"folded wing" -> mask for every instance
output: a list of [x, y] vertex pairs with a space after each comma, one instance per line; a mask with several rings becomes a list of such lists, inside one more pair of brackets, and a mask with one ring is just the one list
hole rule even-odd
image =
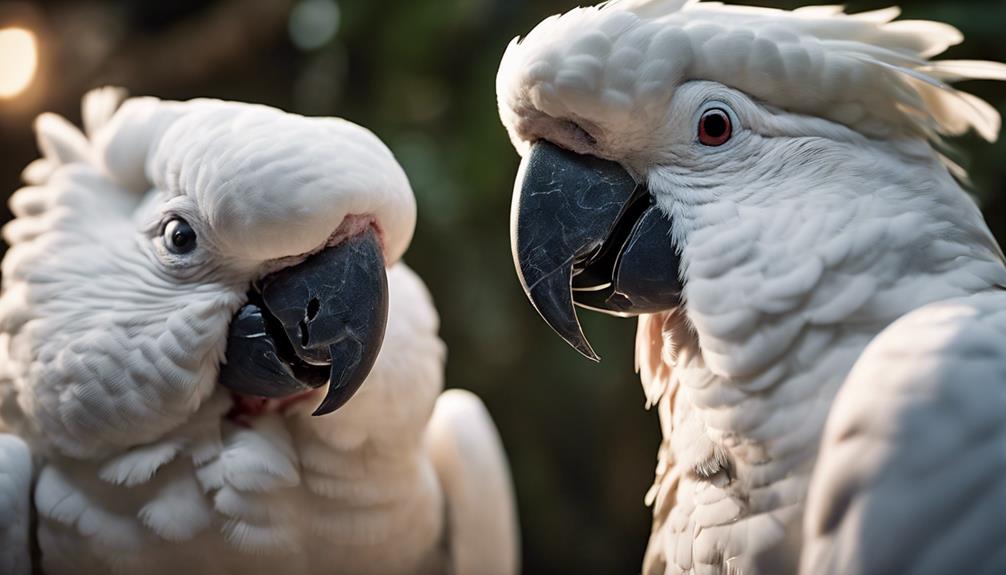
[[29, 448], [19, 437], [0, 433], [0, 572], [12, 575], [27, 575], [32, 572], [31, 551], [31, 484], [33, 472], [32, 460]]
[[1006, 573], [1006, 312], [1006, 292], [996, 292], [930, 305], [906, 316], [887, 329], [865, 351], [842, 388], [830, 414], [819, 460], [811, 483], [805, 523], [801, 574], [837, 573]]
[[445, 494], [447, 521], [446, 541], [453, 575], [508, 575], [519, 571], [519, 549], [517, 515], [509, 469], [499, 436], [486, 408], [475, 394], [461, 390], [448, 390], [439, 397], [427, 430], [426, 444]]

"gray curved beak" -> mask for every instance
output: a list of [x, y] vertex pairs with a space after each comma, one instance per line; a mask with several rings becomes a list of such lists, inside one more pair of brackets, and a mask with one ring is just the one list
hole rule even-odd
[[221, 368], [220, 383], [238, 394], [274, 398], [285, 397], [328, 384], [327, 395], [313, 415], [327, 414], [344, 405], [357, 391], [370, 372], [382, 345], [388, 314], [388, 287], [382, 248], [375, 230], [370, 230], [311, 256], [301, 264], [275, 272], [259, 282], [257, 290], [249, 294], [249, 302], [238, 311], [231, 323], [225, 364]]
[[565, 150], [546, 141], [539, 141], [532, 146], [521, 165], [515, 186], [511, 215], [511, 245], [516, 268], [525, 293], [544, 320], [568, 343], [590, 360], [600, 360], [582, 332], [573, 304], [615, 315], [628, 316], [670, 309], [680, 303], [679, 260], [671, 240], [671, 223], [655, 204], [650, 194], [618, 163]]

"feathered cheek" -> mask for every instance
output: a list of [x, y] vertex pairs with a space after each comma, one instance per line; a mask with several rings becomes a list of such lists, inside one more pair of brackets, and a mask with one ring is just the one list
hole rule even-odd
[[151, 442], [189, 419], [213, 392], [220, 358], [223, 354], [230, 314], [240, 300], [234, 296], [209, 303], [191, 304], [173, 312], [165, 312], [168, 319], [138, 327], [134, 321], [116, 325], [85, 326], [82, 330], [64, 329], [64, 335], [35, 340], [37, 353], [24, 375], [29, 401], [25, 402], [54, 446], [66, 453], [79, 457], [92, 457], [115, 450]]

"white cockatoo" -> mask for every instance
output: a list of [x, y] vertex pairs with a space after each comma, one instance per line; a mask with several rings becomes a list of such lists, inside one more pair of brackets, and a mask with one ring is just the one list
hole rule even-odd
[[441, 390], [445, 349], [437, 335], [438, 317], [421, 280], [399, 260], [411, 240], [416, 208], [407, 178], [387, 148], [371, 132], [341, 119], [300, 117], [263, 106], [207, 100], [169, 102], [151, 98], [122, 99], [120, 91], [104, 88], [84, 98], [84, 134], [58, 116], [42, 115], [36, 125], [43, 158], [27, 167], [25, 186], [10, 199], [16, 219], [3, 229], [10, 249], [3, 262], [3, 292], [0, 303], [0, 414], [9, 434], [0, 436], [0, 573], [125, 574], [515, 573], [517, 566], [516, 516], [506, 460], [489, 414], [474, 394]]
[[578, 324], [573, 305], [638, 317], [637, 360], [648, 402], [657, 406], [663, 433], [654, 486], [646, 500], [654, 506], [653, 532], [644, 561], [644, 573], [1006, 573], [1006, 267], [1001, 250], [959, 180], [964, 173], [942, 154], [941, 137], [973, 130], [990, 141], [998, 135], [1001, 118], [988, 103], [948, 85], [963, 79], [1006, 79], [1006, 66], [982, 61], [931, 60], [963, 38], [953, 27], [929, 21], [897, 21], [897, 8], [852, 15], [833, 5], [787, 11], [680, 0], [617, 0], [548, 18], [507, 49], [496, 81], [500, 116], [522, 160], [511, 217], [514, 260], [527, 294], [546, 321], [582, 354], [596, 358]]

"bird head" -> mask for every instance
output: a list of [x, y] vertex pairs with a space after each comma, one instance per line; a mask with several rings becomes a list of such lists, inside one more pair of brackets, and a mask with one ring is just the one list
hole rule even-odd
[[15, 193], [10, 204], [17, 218], [3, 230], [11, 247], [4, 260], [0, 321], [7, 360], [4, 419], [26, 421], [51, 444], [72, 455], [83, 456], [151, 441], [189, 419], [221, 384], [241, 395], [274, 398], [294, 396], [328, 385], [327, 395], [316, 413], [327, 413], [346, 403], [367, 376], [382, 343], [388, 308], [386, 268], [400, 258], [410, 241], [415, 221], [415, 204], [407, 178], [389, 150], [369, 131], [341, 119], [303, 117], [262, 106], [206, 100], [178, 103], [143, 97], [119, 102], [107, 89], [85, 99], [86, 136], [55, 115], [42, 116], [36, 124], [44, 156], [24, 173], [31, 185]]
[[514, 259], [523, 287], [540, 314], [565, 340], [587, 357], [597, 360], [578, 323], [574, 305], [625, 316], [682, 310], [709, 366], [716, 374], [738, 378], [764, 373], [799, 336], [815, 326], [857, 321], [879, 323], [936, 292], [918, 293], [902, 280], [975, 264], [962, 275], [1001, 279], [1001, 255], [974, 204], [955, 182], [950, 162], [934, 148], [942, 137], [974, 129], [989, 140], [999, 132], [999, 115], [984, 101], [947, 85], [954, 80], [977, 78], [1006, 79], [1005, 67], [987, 62], [929, 60], [963, 38], [956, 29], [934, 22], [896, 21], [896, 8], [848, 16], [838, 7], [817, 7], [788, 11], [679, 0], [616, 0], [549, 18], [507, 48], [498, 72], [497, 93], [501, 118], [522, 160], [514, 191], [511, 234]]

